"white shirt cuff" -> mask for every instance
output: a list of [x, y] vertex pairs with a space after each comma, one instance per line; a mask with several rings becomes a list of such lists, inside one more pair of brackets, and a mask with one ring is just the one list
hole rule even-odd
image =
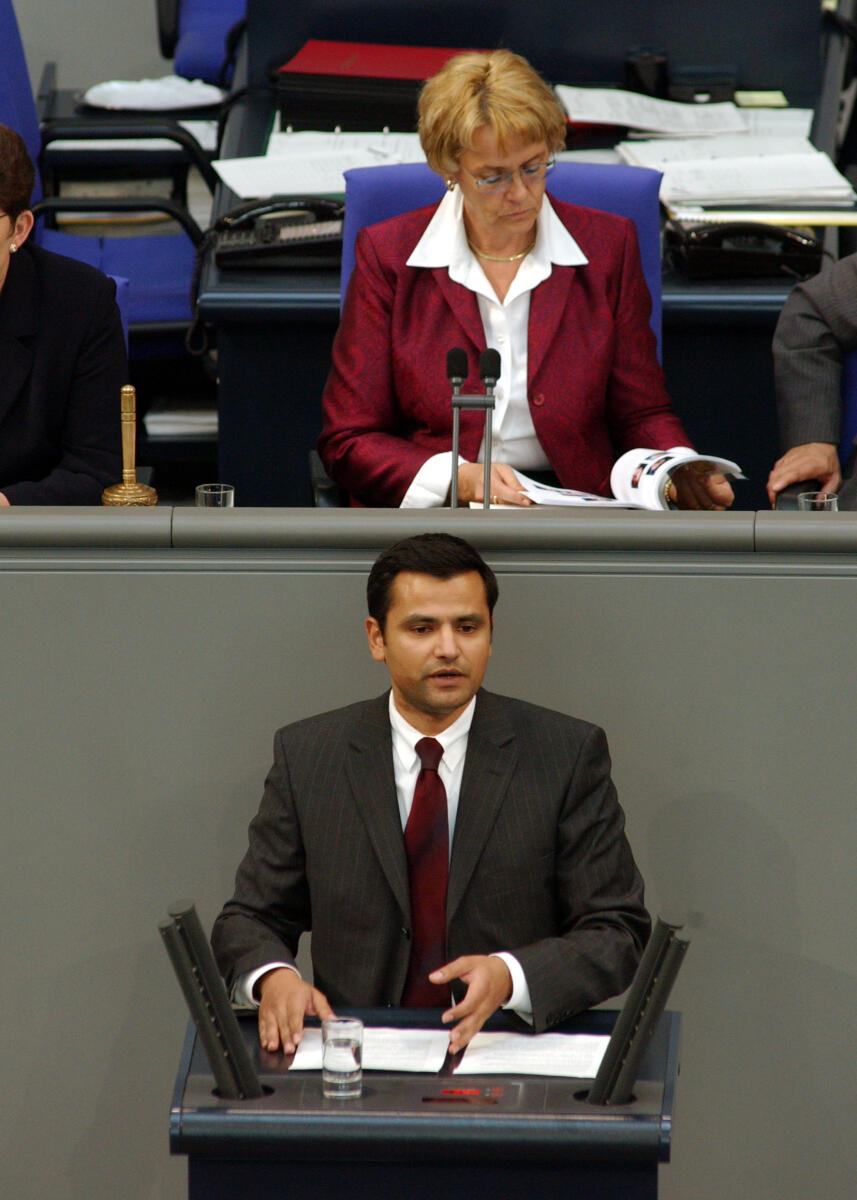
[[[419, 508], [443, 506], [448, 503], [451, 482], [452, 456], [451, 452], [443, 452], [429, 458], [422, 466], [415, 476], [400, 504], [400, 508]], [[468, 461], [459, 456], [459, 465]]]
[[232, 998], [235, 1004], [241, 1007], [259, 1008], [259, 1002], [255, 997], [253, 991], [255, 984], [263, 975], [277, 968], [286, 968], [292, 970], [300, 977], [300, 972], [291, 964], [280, 962], [272, 962], [238, 977], [233, 986], [233, 993]]
[[501, 958], [509, 969], [512, 980], [512, 992], [509, 998], [501, 1007], [512, 1010], [525, 1021], [532, 1024], [532, 1003], [525, 975], [520, 963], [513, 955], [507, 952], [498, 952], [490, 956]]

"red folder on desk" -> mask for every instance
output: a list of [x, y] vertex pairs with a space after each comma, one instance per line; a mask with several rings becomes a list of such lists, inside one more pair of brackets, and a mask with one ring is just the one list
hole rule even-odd
[[461, 52], [457, 48], [408, 46], [311, 40], [290, 60], [275, 71], [281, 125], [301, 129], [323, 129], [338, 126], [343, 129], [369, 131], [386, 127], [398, 131], [410, 131], [416, 128], [416, 104], [422, 82], [438, 71], [448, 59]]
[[312, 39], [306, 42], [294, 57], [279, 68], [279, 72], [382, 79], [424, 80], [435, 74], [449, 58], [464, 51], [455, 48], [390, 45], [333, 41]]

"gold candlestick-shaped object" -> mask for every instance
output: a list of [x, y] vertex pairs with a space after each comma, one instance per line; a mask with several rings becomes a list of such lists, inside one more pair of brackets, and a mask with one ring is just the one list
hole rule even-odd
[[135, 461], [136, 451], [136, 395], [134, 386], [126, 385], [121, 388], [121, 419], [123, 462], [123, 481], [104, 490], [102, 494], [102, 504], [110, 506], [149, 506], [157, 504], [157, 493], [154, 488], [137, 482]]

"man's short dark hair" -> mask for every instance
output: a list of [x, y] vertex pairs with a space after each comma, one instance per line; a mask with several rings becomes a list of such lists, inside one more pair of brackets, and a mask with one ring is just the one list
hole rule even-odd
[[380, 555], [373, 565], [367, 583], [367, 601], [369, 614], [377, 621], [382, 630], [392, 601], [392, 587], [395, 577], [402, 572], [421, 573], [445, 580], [475, 570], [483, 580], [489, 613], [493, 614], [499, 591], [495, 575], [476, 550], [464, 539], [445, 533], [425, 533], [399, 541]]

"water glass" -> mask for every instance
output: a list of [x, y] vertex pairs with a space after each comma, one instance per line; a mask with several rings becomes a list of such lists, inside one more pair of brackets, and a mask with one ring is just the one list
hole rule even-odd
[[798, 495], [798, 510], [803, 511], [826, 512], [838, 511], [838, 495], [831, 492], [815, 491], [813, 492], [803, 492]]
[[196, 506], [211, 507], [234, 507], [234, 489], [232, 485], [217, 483], [205, 483], [197, 486], [195, 490]]
[[325, 1097], [343, 1099], [359, 1097], [362, 1092], [362, 1060], [363, 1022], [355, 1018], [330, 1018], [322, 1022], [322, 1067], [323, 1093]]

